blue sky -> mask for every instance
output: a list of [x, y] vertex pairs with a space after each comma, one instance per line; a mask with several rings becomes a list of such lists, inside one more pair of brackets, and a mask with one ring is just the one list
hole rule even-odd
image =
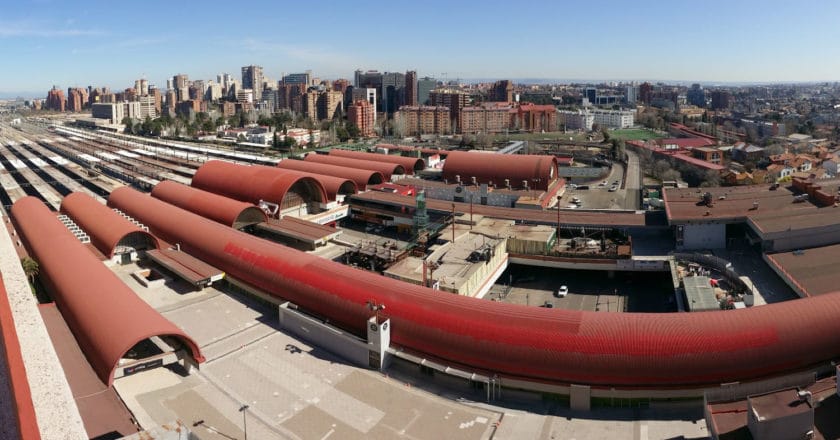
[[397, 71], [416, 69], [420, 75], [449, 78], [543, 78], [609, 80], [668, 80], [724, 82], [816, 81], [840, 79], [840, 2], [829, 0], [798, 2], [772, 0], [679, 2], [662, 1], [468, 1], [316, 2], [254, 1], [246, 2], [21, 0], [0, 2], [0, 94], [27, 91], [44, 95], [54, 83], [62, 88], [91, 85], [125, 89], [142, 75], [161, 88], [174, 73], [187, 73], [191, 79], [210, 79], [225, 71], [239, 77], [241, 65], [260, 64], [271, 79], [278, 80], [282, 73], [311, 69], [320, 78], [351, 78], [355, 68]]

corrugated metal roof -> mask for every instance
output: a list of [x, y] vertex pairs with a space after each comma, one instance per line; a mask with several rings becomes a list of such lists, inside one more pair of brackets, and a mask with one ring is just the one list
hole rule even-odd
[[252, 204], [242, 202], [226, 197], [171, 181], [163, 181], [156, 185], [151, 192], [152, 196], [181, 208], [223, 224], [238, 229], [253, 224], [264, 222], [267, 215], [260, 209]]
[[202, 165], [193, 177], [191, 186], [199, 189], [239, 200], [248, 202], [256, 205], [262, 200], [282, 205], [283, 200], [290, 189], [297, 185], [303, 185], [311, 194], [315, 201], [325, 203], [328, 199], [326, 191], [321, 183], [313, 177], [300, 174], [285, 173], [280, 175], [277, 168], [259, 165], [239, 165], [223, 161], [211, 160]]
[[37, 198], [26, 197], [17, 201], [12, 208], [12, 217], [22, 240], [40, 266], [40, 277], [55, 299], [61, 312], [95, 371], [102, 381], [110, 386], [113, 381], [114, 370], [123, 356], [139, 342], [154, 336], [171, 335], [181, 340], [191, 351], [196, 362], [203, 362], [204, 358], [197, 344], [181, 330], [153, 309], [122, 282], [119, 278], [91, 254]]
[[324, 163], [310, 162], [301, 160], [287, 159], [276, 164], [278, 168], [298, 171], [308, 173], [332, 176], [353, 180], [359, 190], [364, 190], [370, 185], [382, 183], [385, 179], [381, 172], [370, 170], [365, 170], [332, 165]]
[[397, 164], [402, 166], [405, 170], [405, 173], [410, 175], [417, 171], [421, 171], [425, 168], [425, 164], [424, 160], [416, 157], [409, 157], [396, 155], [373, 153], [336, 149], [331, 149], [328, 155], [332, 156], [343, 157], [377, 162]]
[[158, 242], [153, 236], [125, 218], [115, 212], [86, 193], [75, 192], [66, 196], [61, 202], [60, 211], [72, 218], [75, 223], [90, 235], [91, 241], [97, 249], [109, 258], [113, 256], [118, 244], [126, 239], [131, 235], [139, 236], [138, 242], [145, 242], [149, 248], [158, 248]]
[[546, 190], [557, 177], [557, 161], [554, 156], [542, 155], [476, 155], [465, 152], [452, 152], [448, 155], [443, 167], [443, 178], [450, 182], [455, 182], [458, 175], [462, 182], [471, 182], [471, 178], [475, 177], [478, 183], [487, 183], [491, 182], [503, 187], [505, 179], [509, 179], [511, 186], [515, 188], [523, 188], [523, 181], [527, 181], [528, 188]]
[[180, 243], [183, 249], [251, 285], [317, 313], [341, 327], [363, 334], [371, 313], [366, 304], [370, 301], [388, 306], [380, 315], [392, 321], [392, 345], [430, 356], [453, 365], [465, 365], [474, 370], [493, 372], [503, 376], [555, 382], [634, 387], [662, 387], [714, 385], [784, 373], [840, 356], [840, 293], [740, 310], [689, 314], [599, 313], [529, 307], [445, 294], [346, 266], [229, 229], [123, 187], [111, 193], [109, 204], [140, 218], [165, 240]]
[[390, 180], [392, 175], [399, 175], [406, 174], [405, 169], [402, 165], [382, 162], [378, 162], [335, 156], [325, 155], [314, 153], [310, 153], [305, 157], [304, 161], [309, 162], [322, 163], [336, 166], [381, 172], [386, 180]]

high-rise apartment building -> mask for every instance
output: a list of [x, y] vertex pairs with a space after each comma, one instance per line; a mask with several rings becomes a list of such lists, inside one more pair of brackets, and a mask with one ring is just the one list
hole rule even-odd
[[155, 100], [153, 96], [147, 94], [139, 97], [138, 99], [139, 107], [139, 113], [138, 118], [144, 121], [146, 117], [153, 119], [157, 117], [157, 112]]
[[459, 127], [461, 110], [467, 105], [469, 97], [464, 91], [457, 89], [444, 88], [440, 89], [436, 89], [430, 92], [430, 101], [432, 106], [444, 106], [450, 109], [450, 117], [454, 123], [453, 131], [458, 131], [457, 128]]
[[179, 101], [183, 101], [189, 99], [189, 82], [188, 75], [184, 74], [178, 74], [172, 77], [172, 81], [173, 89], [175, 90], [177, 99]]
[[312, 90], [306, 92], [300, 97], [302, 106], [301, 113], [303, 113], [305, 117], [313, 121], [318, 122], [318, 102], [319, 92]]
[[66, 103], [66, 110], [73, 112], [81, 112], [87, 100], [87, 90], [83, 88], [68, 88]]
[[339, 116], [342, 111], [343, 113], [343, 93], [331, 90], [320, 92], [318, 104], [318, 120], [333, 119]]
[[639, 98], [642, 102], [649, 105], [653, 97], [653, 87], [650, 83], [646, 82], [639, 85]]
[[353, 101], [360, 100], [364, 100], [368, 102], [372, 105], [374, 113], [374, 125], [376, 122], [377, 96], [376, 89], [372, 88], [354, 88], [352, 93], [352, 97]]
[[135, 89], [137, 96], [141, 96], [150, 94], [149, 93], [149, 88], [148, 81], [142, 78], [135, 81]]
[[298, 107], [296, 108], [295, 103], [300, 103], [300, 98], [306, 91], [306, 84], [286, 84], [281, 81], [278, 85], [278, 90], [277, 109], [289, 109], [293, 111], [299, 112], [302, 110]]
[[354, 124], [359, 130], [361, 137], [369, 137], [374, 135], [375, 121], [375, 108], [371, 103], [364, 99], [354, 100], [347, 110], [347, 116], [348, 122]]
[[242, 67], [242, 88], [247, 89], [252, 89], [254, 101], [259, 102], [262, 98], [262, 91], [264, 79], [263, 76], [263, 69], [261, 66], [252, 65], [248, 66]]
[[404, 105], [411, 106], [415, 106], [419, 105], [418, 100], [418, 82], [417, 75], [416, 71], [407, 71], [405, 75], [405, 80]]
[[403, 106], [395, 115], [395, 121], [399, 131], [404, 136], [420, 136], [429, 134], [444, 135], [451, 133], [451, 123], [449, 109], [443, 106]]
[[460, 110], [458, 127], [461, 134], [484, 134], [503, 133], [509, 128], [511, 108], [507, 103], [485, 103], [478, 106], [465, 107]]
[[44, 106], [45, 109], [63, 112], [65, 111], [66, 101], [63, 91], [55, 86], [48, 92]]

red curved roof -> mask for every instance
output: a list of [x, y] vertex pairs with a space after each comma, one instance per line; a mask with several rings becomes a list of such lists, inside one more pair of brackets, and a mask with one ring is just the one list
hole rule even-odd
[[322, 163], [336, 166], [381, 172], [386, 180], [390, 180], [392, 175], [399, 175], [406, 174], [404, 166], [396, 164], [363, 160], [312, 153], [306, 156], [304, 160], [308, 162]]
[[315, 202], [327, 203], [328, 197], [326, 191], [321, 183], [313, 177], [296, 174], [278, 174], [276, 168], [258, 165], [239, 165], [217, 160], [212, 160], [203, 164], [196, 172], [192, 179], [191, 186], [206, 191], [257, 205], [262, 200], [282, 205], [282, 201], [290, 189], [297, 184], [305, 185], [311, 191], [315, 193]]
[[95, 257], [47, 208], [41, 201], [31, 196], [20, 199], [12, 206], [11, 213], [17, 230], [27, 249], [40, 266], [40, 278], [53, 296], [62, 314], [94, 370], [102, 381], [110, 386], [119, 361], [137, 343], [154, 336], [172, 336], [178, 338], [191, 350], [193, 358], [198, 362], [203, 362], [204, 358], [198, 346], [191, 338], [142, 300], [112, 272]]
[[336, 149], [332, 149], [329, 153], [330, 156], [342, 157], [379, 162], [398, 164], [404, 167], [406, 174], [410, 175], [417, 171], [422, 171], [425, 167], [425, 162], [421, 158], [394, 155], [373, 153]]
[[382, 314], [392, 320], [392, 344], [448, 362], [506, 376], [567, 383], [628, 387], [704, 386], [780, 374], [840, 357], [840, 293], [732, 311], [658, 314], [585, 312], [542, 308], [495, 302], [443, 293], [352, 268], [226, 228], [127, 188], [119, 188], [110, 194], [109, 204], [143, 220], [162, 239], [178, 243], [190, 253], [225, 271], [228, 275], [322, 315], [338, 325], [363, 335], [366, 319], [371, 316], [366, 304], [370, 300], [388, 306]]
[[312, 177], [318, 181], [323, 186], [329, 200], [335, 201], [338, 195], [348, 195], [358, 193], [357, 184], [352, 180], [344, 178], [328, 175], [305, 172], [288, 169], [276, 168], [272, 168], [279, 174], [287, 174]]
[[16, 328], [9, 298], [3, 281], [2, 274], [0, 274], [0, 349], [0, 354], [6, 361], [1, 363], [5, 366], [7, 371], [3, 374], [7, 379], [8, 389], [0, 388], [4, 399], [10, 399], [12, 404], [12, 410], [15, 415], [15, 430], [10, 432], [17, 432], [19, 438], [23, 440], [36, 440], [41, 438], [39, 430], [31, 392]]
[[308, 173], [338, 177], [353, 180], [357, 187], [362, 190], [366, 189], [367, 185], [375, 185], [383, 182], [385, 178], [381, 172], [370, 170], [365, 170], [345, 167], [314, 162], [308, 162], [300, 160], [286, 159], [277, 164], [278, 168], [298, 171]]
[[113, 257], [115, 249], [119, 243], [129, 235], [138, 235], [144, 241], [156, 249], [159, 245], [157, 239], [95, 199], [86, 193], [75, 192], [65, 196], [61, 203], [60, 212], [67, 215], [90, 236], [92, 244], [101, 252], [109, 257]]
[[266, 213], [256, 206], [195, 188], [172, 181], [161, 181], [152, 190], [150, 194], [154, 197], [225, 225], [238, 229], [250, 225], [267, 221]]
[[474, 176], [479, 184], [492, 182], [499, 186], [504, 185], [504, 179], [509, 179], [512, 187], [517, 188], [523, 188], [522, 181], [528, 181], [528, 188], [546, 190], [551, 182], [557, 178], [557, 161], [554, 156], [544, 155], [511, 155], [457, 151], [453, 151], [448, 154], [443, 167], [443, 178], [450, 182], [456, 182], [456, 175], [460, 177], [461, 181], [469, 183]]

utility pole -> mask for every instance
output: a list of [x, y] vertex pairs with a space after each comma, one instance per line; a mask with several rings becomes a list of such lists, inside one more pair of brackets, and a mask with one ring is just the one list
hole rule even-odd
[[452, 203], [452, 241], [454, 245], [455, 239], [455, 203]]
[[246, 412], [249, 407], [249, 405], [245, 404], [243, 404], [239, 409], [243, 416], [243, 426], [244, 440], [247, 440], [247, 427]]

